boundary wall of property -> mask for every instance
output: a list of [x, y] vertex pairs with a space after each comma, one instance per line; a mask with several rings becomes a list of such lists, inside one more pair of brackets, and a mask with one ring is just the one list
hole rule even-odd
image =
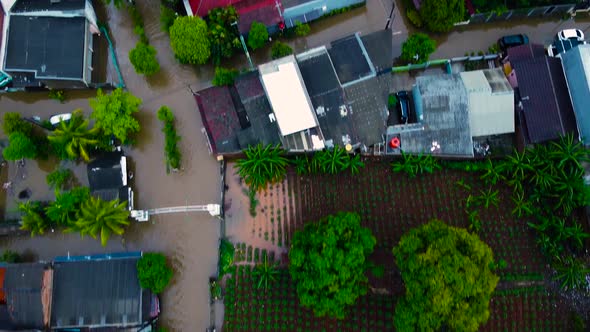
[[580, 12], [588, 12], [590, 8], [590, 4], [580, 6], [574, 3], [572, 4], [552, 5], [510, 10], [502, 11], [494, 11], [490, 12], [473, 14], [467, 21], [455, 23], [456, 26], [474, 24], [479, 24], [492, 22], [505, 21], [516, 19], [552, 17], [556, 17], [573, 16]]

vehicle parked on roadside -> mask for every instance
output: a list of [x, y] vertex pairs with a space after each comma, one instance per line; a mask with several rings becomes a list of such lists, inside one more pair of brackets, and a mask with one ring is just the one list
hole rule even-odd
[[581, 30], [577, 29], [566, 29], [561, 31], [557, 34], [557, 38], [560, 40], [568, 40], [573, 39], [579, 41], [583, 41], [584, 39], [584, 34]]
[[498, 41], [498, 45], [500, 49], [504, 52], [509, 48], [522, 45], [527, 44], [529, 43], [529, 39], [527, 35], [523, 34], [518, 34], [514, 35], [509, 35], [501, 37]]

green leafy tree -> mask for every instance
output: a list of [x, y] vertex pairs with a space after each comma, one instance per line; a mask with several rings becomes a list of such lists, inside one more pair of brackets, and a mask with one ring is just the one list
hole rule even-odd
[[109, 137], [113, 135], [123, 143], [128, 143], [128, 137], [133, 133], [139, 132], [140, 128], [140, 124], [134, 116], [139, 110], [142, 100], [129, 93], [122, 90], [121, 88], [117, 88], [109, 94], [104, 94], [100, 88], [97, 92], [97, 97], [90, 100], [90, 105], [93, 110], [91, 116], [95, 121], [96, 126], [101, 130], [103, 134]]
[[408, 38], [402, 45], [402, 50], [401, 59], [406, 62], [411, 63], [423, 63], [428, 61], [430, 55], [435, 51], [436, 47], [435, 41], [429, 38], [428, 35], [421, 33], [415, 33]]
[[46, 216], [54, 223], [63, 226], [71, 226], [73, 220], [76, 220], [76, 214], [80, 208], [81, 204], [87, 201], [90, 197], [90, 192], [88, 187], [76, 187], [69, 191], [61, 192], [57, 192], [55, 201], [51, 202], [45, 209]]
[[259, 22], [253, 21], [251, 25], [250, 30], [248, 34], [248, 40], [247, 42], [249, 47], [255, 50], [264, 46], [269, 40], [268, 31], [265, 25]]
[[170, 39], [171, 47], [176, 57], [181, 63], [190, 64], [205, 64], [211, 55], [207, 25], [205, 21], [198, 17], [190, 16], [182, 16], [175, 19], [174, 23], [170, 28]]
[[303, 37], [308, 35], [311, 31], [309, 24], [304, 24], [298, 21], [296, 21], [295, 24], [295, 34], [300, 37]]
[[376, 240], [369, 229], [362, 227], [359, 215], [354, 213], [341, 212], [335, 215], [331, 215], [312, 223], [307, 223], [303, 230], [295, 233], [289, 254], [290, 264], [289, 271], [296, 285], [297, 292], [302, 305], [313, 310], [316, 316], [321, 317], [326, 316], [343, 319], [345, 315], [346, 308], [354, 304], [359, 296], [366, 294], [368, 287], [368, 280], [365, 273], [370, 265], [367, 260], [374, 248]]
[[136, 43], [136, 47], [131, 50], [129, 54], [129, 59], [134, 67], [135, 71], [139, 74], [143, 74], [148, 76], [156, 73], [160, 70], [160, 66], [156, 57], [157, 52], [154, 47], [143, 42]]
[[31, 237], [44, 234], [47, 229], [51, 226], [48, 220], [46, 220], [42, 214], [43, 210], [40, 203], [36, 201], [34, 202], [28, 201], [25, 203], [19, 203], [18, 208], [22, 214], [21, 221], [21, 225], [20, 229], [29, 231], [31, 233]]
[[211, 9], [207, 16], [208, 32], [208, 36], [210, 43], [211, 51], [211, 55], [214, 64], [218, 65], [222, 58], [230, 58], [235, 52], [235, 50], [241, 47], [237, 26], [237, 23], [239, 16], [236, 9], [232, 6]]
[[129, 225], [129, 212], [127, 209], [127, 202], [119, 202], [118, 200], [106, 201], [92, 196], [81, 204], [76, 216], [76, 220], [72, 223], [67, 231], [79, 231], [81, 236], [89, 235], [95, 239], [100, 236], [101, 244], [105, 247], [111, 234], [121, 235], [125, 232], [125, 227]]
[[259, 190], [265, 188], [268, 183], [273, 183], [282, 181], [286, 174], [286, 168], [288, 161], [284, 155], [284, 151], [278, 146], [267, 145], [257, 144], [259, 145], [249, 147], [248, 149], [244, 150], [245, 158], [237, 160], [236, 164], [238, 169], [238, 173], [251, 188], [255, 190]]
[[410, 231], [401, 238], [399, 244], [392, 250], [406, 288], [406, 295], [399, 300], [395, 310], [394, 321], [397, 331], [437, 331], [444, 328], [455, 331], [477, 331], [479, 326], [489, 319], [489, 302], [499, 279], [490, 269], [494, 261], [491, 249], [475, 235], [463, 229], [448, 226], [440, 221], [436, 220]]
[[38, 151], [35, 142], [27, 136], [21, 132], [17, 131], [10, 134], [9, 139], [9, 145], [1, 152], [6, 160], [19, 160], [25, 158], [30, 159], [34, 159], [38, 156]]
[[288, 44], [278, 41], [272, 45], [271, 51], [271, 55], [273, 59], [277, 59], [280, 58], [293, 54], [293, 50]]
[[73, 112], [70, 121], [61, 121], [55, 131], [54, 131], [48, 136], [48, 140], [56, 144], [64, 146], [67, 153], [73, 159], [80, 157], [87, 163], [90, 159], [88, 151], [87, 152], [88, 147], [96, 147], [99, 141], [96, 138], [99, 132], [99, 128], [88, 129], [89, 121], [84, 118], [80, 109]]
[[239, 71], [235, 69], [228, 69], [221, 67], [216, 67], [215, 70], [215, 75], [213, 79], [212, 84], [215, 86], [230, 86], [234, 84], [234, 82], [235, 78], [239, 75]]
[[173, 270], [168, 266], [165, 255], [158, 253], [144, 253], [142, 257], [137, 264], [138, 278], [142, 288], [151, 290], [154, 294], [158, 294], [162, 293], [169, 283], [173, 275]]
[[465, 2], [462, 0], [421, 0], [420, 15], [425, 26], [429, 30], [435, 32], [446, 32], [453, 28], [454, 24], [463, 20], [465, 15]]
[[15, 132], [20, 132], [26, 136], [30, 136], [33, 130], [33, 125], [30, 123], [22, 119], [20, 114], [15, 112], [8, 112], [4, 114], [3, 123], [2, 122], [4, 134], [8, 136]]
[[264, 263], [258, 264], [253, 268], [252, 275], [254, 278], [258, 289], [263, 288], [268, 291], [269, 286], [276, 281], [279, 272], [277, 263], [269, 263], [267, 255], [264, 255], [263, 262]]

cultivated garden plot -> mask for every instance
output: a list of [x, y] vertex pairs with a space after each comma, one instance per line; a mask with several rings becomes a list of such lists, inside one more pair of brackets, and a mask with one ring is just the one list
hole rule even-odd
[[[389, 331], [393, 330], [392, 320], [396, 302], [404, 295], [404, 286], [391, 250], [405, 233], [434, 219], [439, 219], [452, 226], [468, 229], [476, 234], [491, 247], [496, 263], [495, 272], [501, 279], [490, 305], [490, 320], [481, 328], [486, 331], [561, 331], [570, 329], [572, 306], [564, 298], [547, 290], [545, 280], [552, 270], [548, 269], [550, 261], [538, 246], [538, 236], [528, 223], [534, 221], [529, 214], [519, 214], [513, 188], [501, 180], [492, 185], [481, 179], [482, 172], [460, 170], [465, 164], [457, 168], [446, 163], [431, 174], [422, 174], [412, 178], [402, 172], [394, 172], [389, 161], [365, 160], [365, 166], [357, 175], [346, 171], [338, 174], [314, 173], [302, 174], [296, 172], [295, 167], [288, 167], [286, 179], [257, 193], [261, 203], [269, 192], [279, 193], [284, 199], [266, 201], [260, 205], [266, 216], [262, 229], [274, 229], [268, 208], [271, 203], [274, 211], [281, 211], [280, 244], [286, 253], [296, 231], [302, 230], [305, 224], [344, 211], [355, 212], [360, 215], [362, 226], [370, 229], [378, 242], [368, 260], [384, 268], [383, 277], [377, 278], [369, 271], [369, 291], [352, 306], [343, 320], [315, 317], [312, 311], [300, 305], [295, 286], [287, 270], [289, 266], [285, 256], [273, 258], [280, 263], [280, 273], [266, 290], [260, 289], [251, 275], [252, 266], [263, 254], [255, 254], [257, 244], [241, 237], [236, 247], [243, 257], [233, 276], [227, 280], [225, 301], [226, 312], [224, 329], [229, 331], [266, 330]], [[253, 237], [264, 237], [259, 224], [251, 225]], [[584, 217], [580, 210], [573, 210], [572, 219], [580, 221]]]

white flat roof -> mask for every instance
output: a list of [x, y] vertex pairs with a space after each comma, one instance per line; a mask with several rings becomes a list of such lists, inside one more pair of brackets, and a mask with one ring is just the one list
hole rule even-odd
[[313, 108], [294, 56], [291, 55], [259, 66], [262, 83], [276, 118], [281, 134], [284, 136], [318, 126], [316, 119], [313, 112]]

